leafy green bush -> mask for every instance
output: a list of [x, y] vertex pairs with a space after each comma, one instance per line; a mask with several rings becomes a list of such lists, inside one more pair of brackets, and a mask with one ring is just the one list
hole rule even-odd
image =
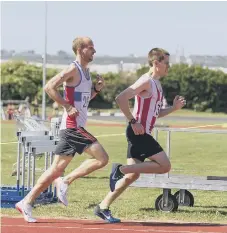
[[[199, 111], [227, 112], [227, 75], [221, 71], [215, 71], [199, 66], [189, 66], [185, 64], [176, 64], [170, 68], [168, 76], [162, 79], [163, 90], [168, 103], [171, 104], [174, 98], [177, 94], [184, 96], [187, 100], [187, 108]], [[12, 99], [22, 100], [29, 96], [32, 102], [37, 95], [40, 103], [42, 99], [42, 67], [38, 67], [24, 62], [16, 62], [8, 62], [2, 64], [1, 75], [2, 79], [1, 86], [1, 97], [3, 100]], [[149, 67], [143, 67], [139, 69], [133, 74], [120, 72], [119, 74], [109, 73], [103, 75], [106, 85], [100, 94], [90, 103], [90, 107], [95, 108], [111, 108], [116, 107], [115, 98], [119, 93], [130, 85], [139, 77], [148, 71]], [[47, 69], [47, 80], [48, 80], [60, 71], [56, 69]], [[47, 95], [47, 104], [51, 104], [53, 102]], [[93, 82], [96, 77], [96, 73], [91, 73]]]

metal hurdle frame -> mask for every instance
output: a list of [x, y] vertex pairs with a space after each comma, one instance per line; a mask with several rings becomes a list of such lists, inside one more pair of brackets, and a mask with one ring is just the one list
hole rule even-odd
[[[18, 139], [17, 148], [16, 178], [16, 186], [7, 186], [3, 185], [1, 188], [1, 196], [4, 203], [0, 205], [4, 208], [9, 208], [14, 207], [13, 203], [15, 203], [23, 198], [30, 190], [35, 184], [36, 158], [44, 155], [45, 153], [45, 161], [44, 170], [47, 170], [53, 161], [53, 152], [58, 142], [58, 137], [60, 121], [60, 118], [54, 118], [51, 122], [50, 128], [39, 122], [38, 119], [30, 118], [25, 118], [22, 116], [15, 116], [15, 118], [19, 124], [17, 135]], [[53, 202], [57, 201], [56, 193], [56, 189], [52, 190], [52, 184], [44, 191], [36, 201], [35, 204], [41, 204]], [[27, 177], [27, 185], [24, 183]], [[26, 160], [27, 162], [27, 173], [26, 170]]]
[[[21, 175], [21, 182], [22, 192], [22, 196], [24, 196], [25, 179], [26, 175], [25, 162], [27, 157], [28, 164], [27, 165], [27, 189], [30, 189], [30, 181], [31, 167], [32, 169], [32, 187], [34, 186], [35, 178], [35, 174], [36, 168], [35, 164], [36, 156], [45, 153], [45, 164], [44, 169], [45, 171], [48, 167], [48, 159], [49, 153], [52, 153], [54, 149], [52, 146], [55, 143], [56, 146], [57, 141], [55, 141], [53, 136], [49, 136], [46, 131], [39, 131], [35, 132], [20, 132], [19, 140], [21, 145], [18, 146], [19, 150], [18, 149], [17, 162], [17, 189], [19, 189], [20, 185], [20, 173]], [[21, 169], [21, 173], [20, 172], [20, 160], [22, 164]], [[32, 159], [32, 168], [31, 165], [31, 157]], [[46, 151], [40, 150], [42, 149], [46, 149]], [[22, 161], [21, 158], [21, 153], [22, 155]]]
[[[22, 192], [24, 197], [25, 174], [25, 168], [26, 158], [28, 158], [29, 154], [29, 149], [27, 144], [27, 140], [40, 140], [45, 139], [43, 140], [51, 139], [51, 136], [48, 135], [48, 131], [20, 131], [22, 132], [17, 132], [18, 141], [17, 150], [17, 181], [16, 183], [18, 192], [20, 188], [20, 176], [21, 178]], [[28, 161], [28, 169], [30, 172], [30, 158]], [[33, 164], [35, 162], [34, 160]], [[21, 162], [21, 166], [20, 164]], [[21, 172], [20, 170], [21, 168]]]
[[[46, 171], [50, 165], [51, 167], [51, 165], [53, 161], [53, 152], [55, 149], [58, 142], [58, 140], [54, 140], [53, 136], [50, 136], [50, 140], [41, 140], [37, 141], [32, 139], [32, 140], [27, 139], [27, 145], [29, 149], [28, 152], [28, 163], [32, 157], [33, 165], [32, 163], [32, 168], [31, 170], [31, 166], [29, 166], [27, 182], [27, 186], [28, 190], [34, 187], [36, 179], [35, 172], [35, 160], [36, 156], [42, 153], [45, 153], [45, 169]], [[56, 191], [55, 189], [53, 193], [52, 187], [52, 183], [46, 191], [48, 192], [45, 194], [43, 193], [36, 201], [36, 203], [42, 202], [38, 200], [41, 199], [44, 201], [45, 197], [50, 198], [52, 199], [49, 201], [55, 201], [57, 200], [56, 195]], [[32, 183], [31, 185], [30, 172], [32, 169]], [[48, 156], [49, 158], [49, 163], [48, 160]]]
[[[168, 173], [163, 174], [141, 174], [140, 178], [132, 184], [130, 185], [131, 187], [156, 188], [163, 188], [163, 194], [159, 196], [156, 200], [155, 204], [156, 210], [166, 211], [169, 212], [178, 210], [178, 205], [187, 206], [194, 206], [194, 199], [192, 194], [188, 190], [199, 190], [222, 191], [227, 191], [227, 176], [221, 176], [223, 177], [215, 176], [209, 176], [205, 177], [200, 176], [174, 175]], [[182, 128], [178, 128], [158, 127], [154, 129], [154, 138], [158, 141], [158, 132], [163, 131], [167, 132], [166, 147], [166, 154], [170, 159], [171, 143], [171, 133], [174, 132], [200, 133], [223, 134], [227, 134], [227, 130], [196, 129]], [[178, 196], [171, 195], [171, 189], [179, 189]], [[193, 203], [185, 203], [186, 195], [188, 199], [193, 199]]]
[[[26, 189], [29, 191], [35, 184], [36, 159], [37, 156], [40, 156], [40, 154], [45, 154], [45, 161], [44, 170], [48, 170], [48, 164], [51, 165], [53, 161], [53, 151], [55, 150], [58, 140], [58, 134], [60, 119], [55, 118], [51, 123], [50, 131], [23, 131], [17, 132], [18, 140], [17, 168], [17, 190], [21, 189], [20, 188], [20, 161], [22, 165], [21, 170], [21, 184], [22, 196], [25, 197], [25, 183], [26, 171], [25, 167], [26, 157], [28, 162], [27, 167], [27, 185]], [[24, 121], [25, 127], [31, 130], [37, 130], [37, 127], [41, 126], [40, 129], [48, 129], [39, 124], [36, 119], [25, 119]], [[48, 188], [48, 193], [52, 196], [56, 197], [56, 190], [54, 190], [54, 195], [52, 195], [52, 183]], [[22, 160], [20, 157], [22, 153]], [[31, 164], [31, 158], [32, 160], [32, 167]], [[32, 177], [32, 184], [31, 181], [31, 175]]]
[[[42, 124], [40, 124], [41, 120], [34, 119], [30, 118], [24, 118], [20, 116], [16, 116], [15, 119], [20, 122], [21, 121], [22, 121], [24, 125], [22, 131], [20, 127], [18, 133], [17, 131], [18, 142], [21, 143], [21, 141], [19, 137], [21, 136], [21, 132], [23, 132], [25, 133], [24, 136], [39, 136], [40, 134], [41, 133], [35, 133], [42, 131], [46, 133], [42, 134], [42, 132], [41, 135], [51, 135], [56, 138], [58, 138], [60, 124], [61, 122], [61, 118], [58, 117], [54, 118], [51, 119], [50, 128], [50, 129], [45, 126]], [[16, 168], [18, 165], [18, 161], [14, 164], [13, 165], [13, 169], [12, 176], [16, 175], [15, 174], [15, 170], [19, 170], [18, 168], [16, 169]], [[19, 146], [22, 144], [18, 145], [18, 153], [20, 150]], [[22, 163], [22, 161], [19, 162]]]

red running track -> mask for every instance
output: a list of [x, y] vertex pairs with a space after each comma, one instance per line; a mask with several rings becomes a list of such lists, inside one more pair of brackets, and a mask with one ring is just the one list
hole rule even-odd
[[41, 219], [36, 223], [27, 223], [21, 218], [15, 218], [3, 217], [1, 220], [1, 232], [4, 233], [141, 233], [145, 232], [152, 233], [197, 233], [201, 232], [210, 233], [227, 233], [227, 225], [213, 224], [191, 223], [172, 223], [150, 222], [124, 222], [116, 224], [110, 224], [99, 221], [86, 220], [62, 219]]

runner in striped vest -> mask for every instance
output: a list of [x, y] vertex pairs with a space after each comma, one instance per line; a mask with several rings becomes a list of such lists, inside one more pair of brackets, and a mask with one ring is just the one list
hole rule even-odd
[[[158, 48], [153, 48], [148, 55], [148, 61], [151, 68], [149, 72], [143, 75], [132, 85], [121, 93], [116, 99], [117, 102], [120, 108], [129, 122], [126, 131], [126, 135], [128, 143], [127, 158], [127, 165], [114, 164], [110, 176], [110, 188], [111, 190], [100, 204], [95, 207], [95, 214], [101, 218], [109, 222], [115, 222], [111, 219], [117, 219], [113, 217], [109, 208], [113, 201], [132, 183], [139, 178], [140, 173], [156, 173], [158, 174], [170, 172], [171, 165], [168, 157], [159, 144], [151, 135], [152, 130], [158, 117], [166, 116], [172, 112], [182, 108], [186, 103], [183, 97], [178, 96], [174, 99], [173, 106], [166, 109], [162, 109], [163, 91], [159, 79], [167, 75], [169, 67], [169, 54], [168, 52]], [[128, 100], [135, 97], [135, 101], [133, 113], [130, 112]]]

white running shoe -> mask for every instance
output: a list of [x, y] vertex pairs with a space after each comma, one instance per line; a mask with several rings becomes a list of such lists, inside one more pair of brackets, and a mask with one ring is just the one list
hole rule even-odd
[[63, 179], [64, 178], [60, 177], [58, 178], [57, 178], [55, 182], [56, 186], [58, 199], [66, 206], [68, 205], [67, 195], [68, 185], [69, 184], [64, 183]]
[[32, 217], [32, 206], [29, 204], [25, 204], [23, 200], [21, 200], [21, 201], [15, 204], [15, 208], [23, 215], [25, 221], [29, 222], [30, 223], [34, 223], [38, 221]]

